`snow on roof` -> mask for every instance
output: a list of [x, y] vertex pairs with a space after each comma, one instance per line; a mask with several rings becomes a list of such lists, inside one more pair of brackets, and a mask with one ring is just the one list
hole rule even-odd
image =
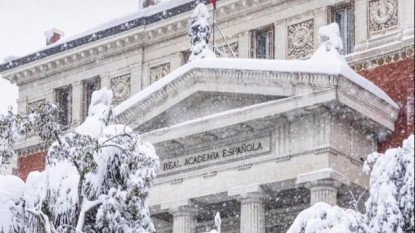
[[25, 56], [17, 57], [11, 61], [6, 60], [6, 63], [0, 64], [0, 72], [50, 56], [100, 39], [104, 38], [138, 27], [148, 25], [173, 16], [190, 11], [194, 8], [194, 0], [165, 0], [157, 4], [128, 15], [114, 19], [102, 24], [80, 33], [62, 39], [55, 43], [44, 47]]
[[118, 115], [132, 107], [137, 103], [143, 100], [156, 91], [161, 89], [171, 82], [193, 69], [227, 69], [259, 71], [291, 72], [308, 73], [335, 75], [341, 75], [396, 108], [400, 108], [384, 91], [368, 80], [351, 69], [344, 58], [334, 49], [327, 51], [324, 45], [317, 50], [314, 56], [307, 60], [270, 60], [248, 59], [216, 58], [201, 59], [189, 63], [183, 66], [169, 74], [155, 83], [129, 98], [114, 109], [115, 114]]
[[[64, 40], [58, 42], [54, 45], [64, 44], [63, 43], [79, 38], [89, 35], [92, 35], [97, 32], [116, 26], [124, 24], [128, 24], [132, 20], [144, 17], [148, 17], [152, 15], [181, 5], [193, 1], [191, 0], [166, 0], [156, 5], [149, 6], [149, 7], [127, 15], [113, 19], [82, 32], [69, 37]], [[47, 46], [40, 50], [43, 50], [52, 46]], [[129, 26], [125, 25], [127, 27]]]

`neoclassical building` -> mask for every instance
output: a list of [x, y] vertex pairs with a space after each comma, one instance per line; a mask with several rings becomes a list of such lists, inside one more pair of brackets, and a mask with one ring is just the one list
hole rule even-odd
[[[212, 227], [214, 214], [219, 210], [223, 218], [223, 232], [260, 233], [285, 232], [298, 212], [319, 201], [348, 207], [353, 199], [351, 193], [360, 195], [368, 185], [368, 177], [362, 173], [362, 162], [369, 153], [400, 145], [402, 139], [413, 133], [414, 51], [414, 0], [218, 0], [217, 21], [230, 46], [217, 35], [218, 57], [216, 61], [199, 61], [188, 63], [190, 43], [187, 35], [190, 25], [190, 16], [196, 4], [193, 0], [171, 0], [153, 7], [151, 1], [145, 1], [138, 12], [70, 38], [60, 38], [61, 32], [57, 30], [47, 31], [48, 44], [43, 50], [0, 65], [0, 71], [3, 77], [17, 84], [19, 88], [18, 111], [24, 114], [44, 101], [56, 102], [65, 112], [58, 120], [69, 129], [76, 126], [85, 118], [91, 95], [94, 90], [105, 87], [113, 90], [117, 121], [128, 124], [143, 135], [144, 139], [154, 144], [161, 161], [159, 175], [151, 192], [150, 205], [157, 232], [190, 233], [204, 233]], [[339, 23], [344, 46], [343, 54], [349, 65], [329, 56], [317, 62], [311, 58], [318, 48], [318, 28], [333, 22]], [[30, 171], [44, 169], [46, 149], [41, 147], [37, 138], [32, 137], [18, 143], [18, 157], [13, 171], [24, 179]], [[236, 59], [228, 47], [234, 51]]]

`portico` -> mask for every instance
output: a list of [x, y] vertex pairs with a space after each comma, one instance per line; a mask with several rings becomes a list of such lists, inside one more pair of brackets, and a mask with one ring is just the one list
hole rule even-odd
[[223, 232], [247, 233], [284, 232], [299, 211], [321, 201], [334, 205], [347, 206], [351, 198], [349, 190], [359, 193], [368, 185], [368, 177], [362, 173], [362, 162], [368, 154], [375, 151], [381, 135], [393, 131], [398, 109], [396, 105], [387, 95], [374, 85], [339, 63], [336, 72], [324, 69], [325, 65], [313, 66], [308, 61], [264, 61], [237, 59], [215, 59], [198, 61], [185, 65], [115, 108], [119, 122], [130, 122], [134, 129], [142, 133], [143, 138], [154, 145], [161, 160], [158, 178], [151, 191], [150, 205], [158, 232], [189, 233], [206, 233], [212, 226], [215, 212], [221, 212], [223, 216]]

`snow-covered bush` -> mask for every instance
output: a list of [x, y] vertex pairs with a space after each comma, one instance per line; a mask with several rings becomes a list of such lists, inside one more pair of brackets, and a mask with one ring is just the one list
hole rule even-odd
[[333, 207], [324, 203], [318, 203], [300, 213], [290, 228], [288, 233], [344, 233], [353, 232], [372, 233], [393, 233], [414, 232], [414, 137], [412, 134], [408, 139], [403, 142], [402, 148], [396, 148], [388, 150], [385, 154], [374, 153], [368, 156], [367, 160], [364, 165], [364, 171], [370, 173], [370, 188], [369, 197], [366, 203], [366, 211], [363, 215], [354, 210], [347, 209], [343, 209], [337, 206]]
[[127, 126], [114, 124], [111, 104], [113, 92], [103, 89], [93, 93], [88, 118], [74, 132], [61, 137], [53, 143], [49, 150], [46, 160], [46, 168], [44, 172], [31, 173], [25, 186], [25, 190], [19, 202], [9, 203], [7, 209], [13, 213], [13, 222], [6, 226], [14, 232], [29, 232], [33, 233], [56, 232], [100, 232], [107, 233], [122, 232], [141, 233], [154, 232], [154, 227], [150, 217], [147, 201], [150, 187], [156, 175], [159, 165], [159, 160], [152, 145], [141, 140], [140, 136], [135, 133]]
[[20, 198], [23, 194], [25, 187], [24, 182], [19, 178], [15, 176], [7, 175], [9, 176], [0, 176], [0, 233], [6, 233], [13, 232], [13, 225], [11, 224], [13, 221], [13, 213], [11, 209], [15, 204], [19, 202]]
[[57, 138], [60, 133], [60, 126], [55, 120], [57, 115], [59, 114], [59, 110], [57, 106], [51, 103], [42, 103], [35, 109], [31, 109], [31, 113], [27, 115], [14, 114], [11, 109], [10, 109], [6, 115], [0, 115], [0, 166], [8, 162], [16, 153], [14, 148], [17, 138], [30, 134], [36, 134], [41, 138], [43, 143], [49, 143]]
[[290, 228], [287, 233], [367, 233], [363, 219], [364, 217], [359, 213], [349, 209], [345, 210], [337, 206], [331, 206], [325, 203], [320, 202], [309, 208], [301, 212], [296, 218], [294, 222]]
[[191, 51], [192, 53], [189, 60], [192, 61], [209, 57], [215, 57], [215, 54], [209, 48], [210, 29], [209, 22], [209, 12], [206, 6], [202, 3], [199, 3], [195, 9], [191, 18], [192, 24], [189, 33], [191, 44]]
[[[401, 232], [414, 231], [414, 137], [413, 135], [404, 141], [402, 147], [387, 150], [385, 154], [374, 153], [368, 156], [365, 166], [365, 171], [370, 173], [370, 195], [366, 205], [368, 224], [371, 233], [390, 232]], [[374, 165], [370, 169], [370, 164]]]

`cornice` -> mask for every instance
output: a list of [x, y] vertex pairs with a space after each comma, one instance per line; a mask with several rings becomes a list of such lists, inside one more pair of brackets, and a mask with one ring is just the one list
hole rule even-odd
[[[85, 36], [67, 42], [26, 56], [4, 64], [0, 64], [0, 72], [8, 79], [13, 82], [17, 82], [19, 79], [32, 76], [42, 72], [60, 68], [83, 59], [101, 55], [111, 49], [116, 48], [122, 48], [132, 44], [136, 44], [144, 45], [162, 40], [169, 36], [185, 35], [190, 25], [190, 17], [191, 11], [195, 6], [195, 2], [191, 1], [187, 3], [147, 17], [138, 18], [104, 30]], [[218, 14], [222, 17], [237, 14], [241, 11], [249, 11], [260, 5], [267, 3], [276, 3], [272, 0], [237, 0], [229, 1], [219, 0]]]
[[[27, 56], [5, 64], [0, 65], [0, 71], [3, 77], [14, 83], [19, 83], [28, 82], [28, 79], [33, 80], [43, 76], [69, 69], [76, 66], [88, 63], [95, 59], [101, 59], [112, 53], [119, 53], [134, 47], [153, 45], [171, 38], [185, 36], [191, 23], [190, 18], [191, 11], [194, 7], [193, 1], [166, 11], [166, 16], [160, 16], [161, 12], [147, 18], [159, 18], [154, 20], [147, 19], [146, 23], [140, 22], [140, 19], [136, 19], [127, 23], [131, 26], [125, 27], [126, 23], [83, 37], [68, 42]], [[244, 15], [256, 12], [262, 9], [284, 4], [288, 0], [218, 0], [218, 22], [227, 22], [231, 19], [235, 19], [235, 15]], [[240, 32], [227, 39], [239, 36]]]

